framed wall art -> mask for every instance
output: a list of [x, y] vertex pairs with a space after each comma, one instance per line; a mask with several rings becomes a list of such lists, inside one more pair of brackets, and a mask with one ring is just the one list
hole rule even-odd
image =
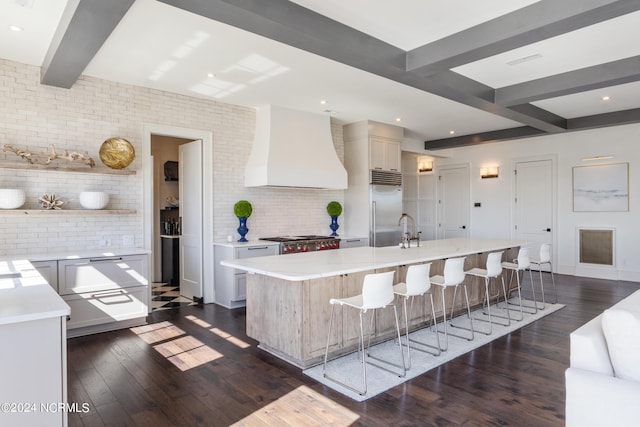
[[604, 212], [629, 211], [629, 196], [628, 163], [573, 167], [573, 212]]

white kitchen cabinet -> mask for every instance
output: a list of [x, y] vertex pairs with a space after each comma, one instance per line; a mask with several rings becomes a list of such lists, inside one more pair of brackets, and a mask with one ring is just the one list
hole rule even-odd
[[25, 269], [19, 278], [10, 279], [15, 283], [19, 282], [19, 286], [0, 289], [0, 339], [4, 346], [0, 353], [0, 365], [3, 369], [0, 391], [0, 401], [3, 405], [0, 417], [0, 426], [67, 426], [67, 413], [58, 406], [67, 402], [66, 317], [70, 309], [42, 278]]
[[384, 170], [388, 171], [401, 172], [401, 152], [400, 141], [384, 139], [379, 137], [369, 136], [369, 169]]
[[[64, 316], [23, 322], [0, 326], [0, 338], [5, 348], [0, 356], [0, 362], [3, 367], [2, 387], [0, 387], [0, 398], [3, 404], [17, 405], [8, 407], [0, 413], [0, 425], [11, 426], [59, 426], [66, 425], [66, 414], [58, 408], [56, 404], [66, 402], [66, 338], [64, 334]], [[55, 405], [51, 413], [45, 412], [49, 405]]]
[[[66, 327], [71, 331], [69, 336], [76, 336], [71, 330], [99, 325], [107, 325], [116, 322], [139, 318], [145, 318], [147, 314], [147, 287], [143, 286], [129, 288], [95, 292], [90, 292], [63, 296], [64, 301], [71, 307], [71, 315]], [[108, 325], [104, 330], [114, 329], [112, 325]]]
[[341, 238], [340, 243], [340, 249], [344, 249], [348, 248], [357, 247], [368, 246], [368, 238], [364, 237], [358, 237], [352, 238], [349, 237], [345, 238]]
[[255, 257], [274, 255], [279, 255], [279, 243], [248, 242], [250, 243], [233, 243], [225, 244], [221, 243], [214, 246], [215, 294], [215, 302], [227, 308], [245, 307], [246, 291], [246, 273], [241, 271], [226, 267], [220, 265], [220, 261], [228, 259], [241, 259]]
[[369, 236], [372, 228], [371, 205], [372, 201], [370, 184], [374, 175], [381, 175], [385, 178], [395, 180], [401, 172], [401, 143], [404, 137], [404, 129], [398, 126], [372, 121], [361, 121], [343, 126], [344, 149], [344, 164], [349, 176], [349, 185], [344, 193], [343, 228], [345, 233], [355, 236]]
[[58, 260], [58, 289], [61, 296], [71, 308], [71, 314], [67, 326], [69, 336], [75, 336], [134, 326], [145, 323], [148, 309], [147, 255], [122, 255]]
[[36, 268], [40, 274], [49, 284], [57, 293], [58, 291], [58, 267], [57, 260], [50, 260], [46, 261], [35, 261], [30, 263]]
[[60, 295], [65, 295], [89, 292], [94, 292], [146, 285], [147, 255], [131, 255], [129, 256], [104, 256], [58, 261], [58, 268], [59, 282], [58, 286]]

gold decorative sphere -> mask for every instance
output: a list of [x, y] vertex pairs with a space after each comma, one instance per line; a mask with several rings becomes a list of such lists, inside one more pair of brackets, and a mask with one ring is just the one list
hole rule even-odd
[[104, 141], [100, 147], [99, 154], [101, 161], [107, 166], [114, 169], [122, 169], [131, 164], [135, 156], [135, 151], [131, 143], [123, 138], [117, 137], [113, 137]]

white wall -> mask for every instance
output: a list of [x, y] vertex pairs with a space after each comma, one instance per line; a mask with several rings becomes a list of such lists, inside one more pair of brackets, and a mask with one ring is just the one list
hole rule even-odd
[[[214, 153], [212, 167], [214, 171], [214, 217], [207, 219], [213, 222], [214, 239], [226, 239], [227, 234], [234, 234], [238, 225], [232, 207], [238, 199], [247, 199], [253, 204], [254, 212], [248, 223], [249, 230], [248, 238], [254, 239], [268, 235], [299, 233], [328, 233], [330, 221], [325, 209], [327, 203], [332, 200], [343, 201], [343, 191], [244, 188], [244, 167], [252, 145], [255, 122], [254, 109], [82, 76], [70, 90], [40, 85], [40, 68], [0, 59], [0, 145], [11, 144], [19, 148], [36, 151], [48, 150], [48, 144], [54, 144], [57, 150], [86, 151], [99, 163], [98, 147], [109, 137], [119, 136], [131, 141], [138, 154], [130, 168], [138, 171], [137, 175], [121, 176], [26, 170], [0, 169], [0, 187], [23, 188], [27, 196], [26, 209], [39, 209], [37, 199], [43, 192], [54, 192], [65, 200], [70, 200], [69, 207], [77, 207], [77, 194], [84, 189], [100, 189], [112, 194], [110, 208], [138, 210], [135, 215], [30, 215], [0, 214], [0, 255], [22, 255], [92, 249], [98, 248], [100, 239], [109, 238], [114, 248], [121, 247], [124, 235], [134, 235], [136, 246], [144, 246], [143, 223], [143, 178], [140, 155], [144, 124], [156, 124], [209, 131], [213, 133]], [[338, 157], [343, 158], [342, 127], [331, 124]], [[25, 162], [13, 154], [0, 152], [0, 161]]]
[[421, 231], [420, 240], [432, 240], [436, 239], [436, 205], [435, 201], [436, 189], [436, 175], [432, 172], [423, 173], [419, 174], [417, 170], [418, 159], [419, 155], [403, 150], [402, 157], [403, 185], [403, 211], [411, 215], [414, 219], [416, 223], [416, 233]]
[[[640, 124], [622, 126], [562, 134], [438, 151], [434, 153], [448, 158], [436, 160], [436, 168], [445, 164], [469, 163], [471, 172], [470, 186], [471, 202], [482, 202], [482, 208], [470, 207], [471, 219], [471, 236], [476, 237], [510, 238], [512, 229], [511, 208], [513, 160], [527, 157], [556, 156], [557, 181], [555, 185], [557, 194], [555, 239], [556, 267], [560, 273], [625, 280], [640, 281], [640, 253], [637, 249], [637, 244], [640, 240], [640, 228], [638, 224], [640, 205], [639, 177], [640, 173], [640, 150], [637, 145], [640, 138]], [[584, 165], [629, 162], [629, 212], [572, 212], [572, 167]], [[580, 227], [614, 227], [616, 235], [614, 268], [593, 268], [578, 263], [576, 230]], [[500, 175], [498, 179], [481, 180], [479, 170], [482, 165], [499, 165]], [[597, 155], [613, 155], [613, 159], [585, 163], [582, 158]]]

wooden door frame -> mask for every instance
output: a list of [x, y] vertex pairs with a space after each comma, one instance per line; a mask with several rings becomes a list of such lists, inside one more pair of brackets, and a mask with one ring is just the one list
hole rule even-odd
[[[158, 135], [194, 140], [202, 140], [203, 159], [203, 208], [202, 273], [203, 303], [211, 303], [215, 300], [214, 289], [213, 236], [214, 201], [213, 178], [213, 133], [208, 131], [156, 124], [143, 124], [142, 159], [143, 187], [143, 220], [144, 248], [152, 253], [153, 249], [153, 164], [151, 154], [151, 135]], [[153, 255], [149, 260], [149, 273], [153, 272]], [[149, 286], [149, 301], [151, 301], [151, 286]], [[151, 303], [148, 310], [151, 311]]]

